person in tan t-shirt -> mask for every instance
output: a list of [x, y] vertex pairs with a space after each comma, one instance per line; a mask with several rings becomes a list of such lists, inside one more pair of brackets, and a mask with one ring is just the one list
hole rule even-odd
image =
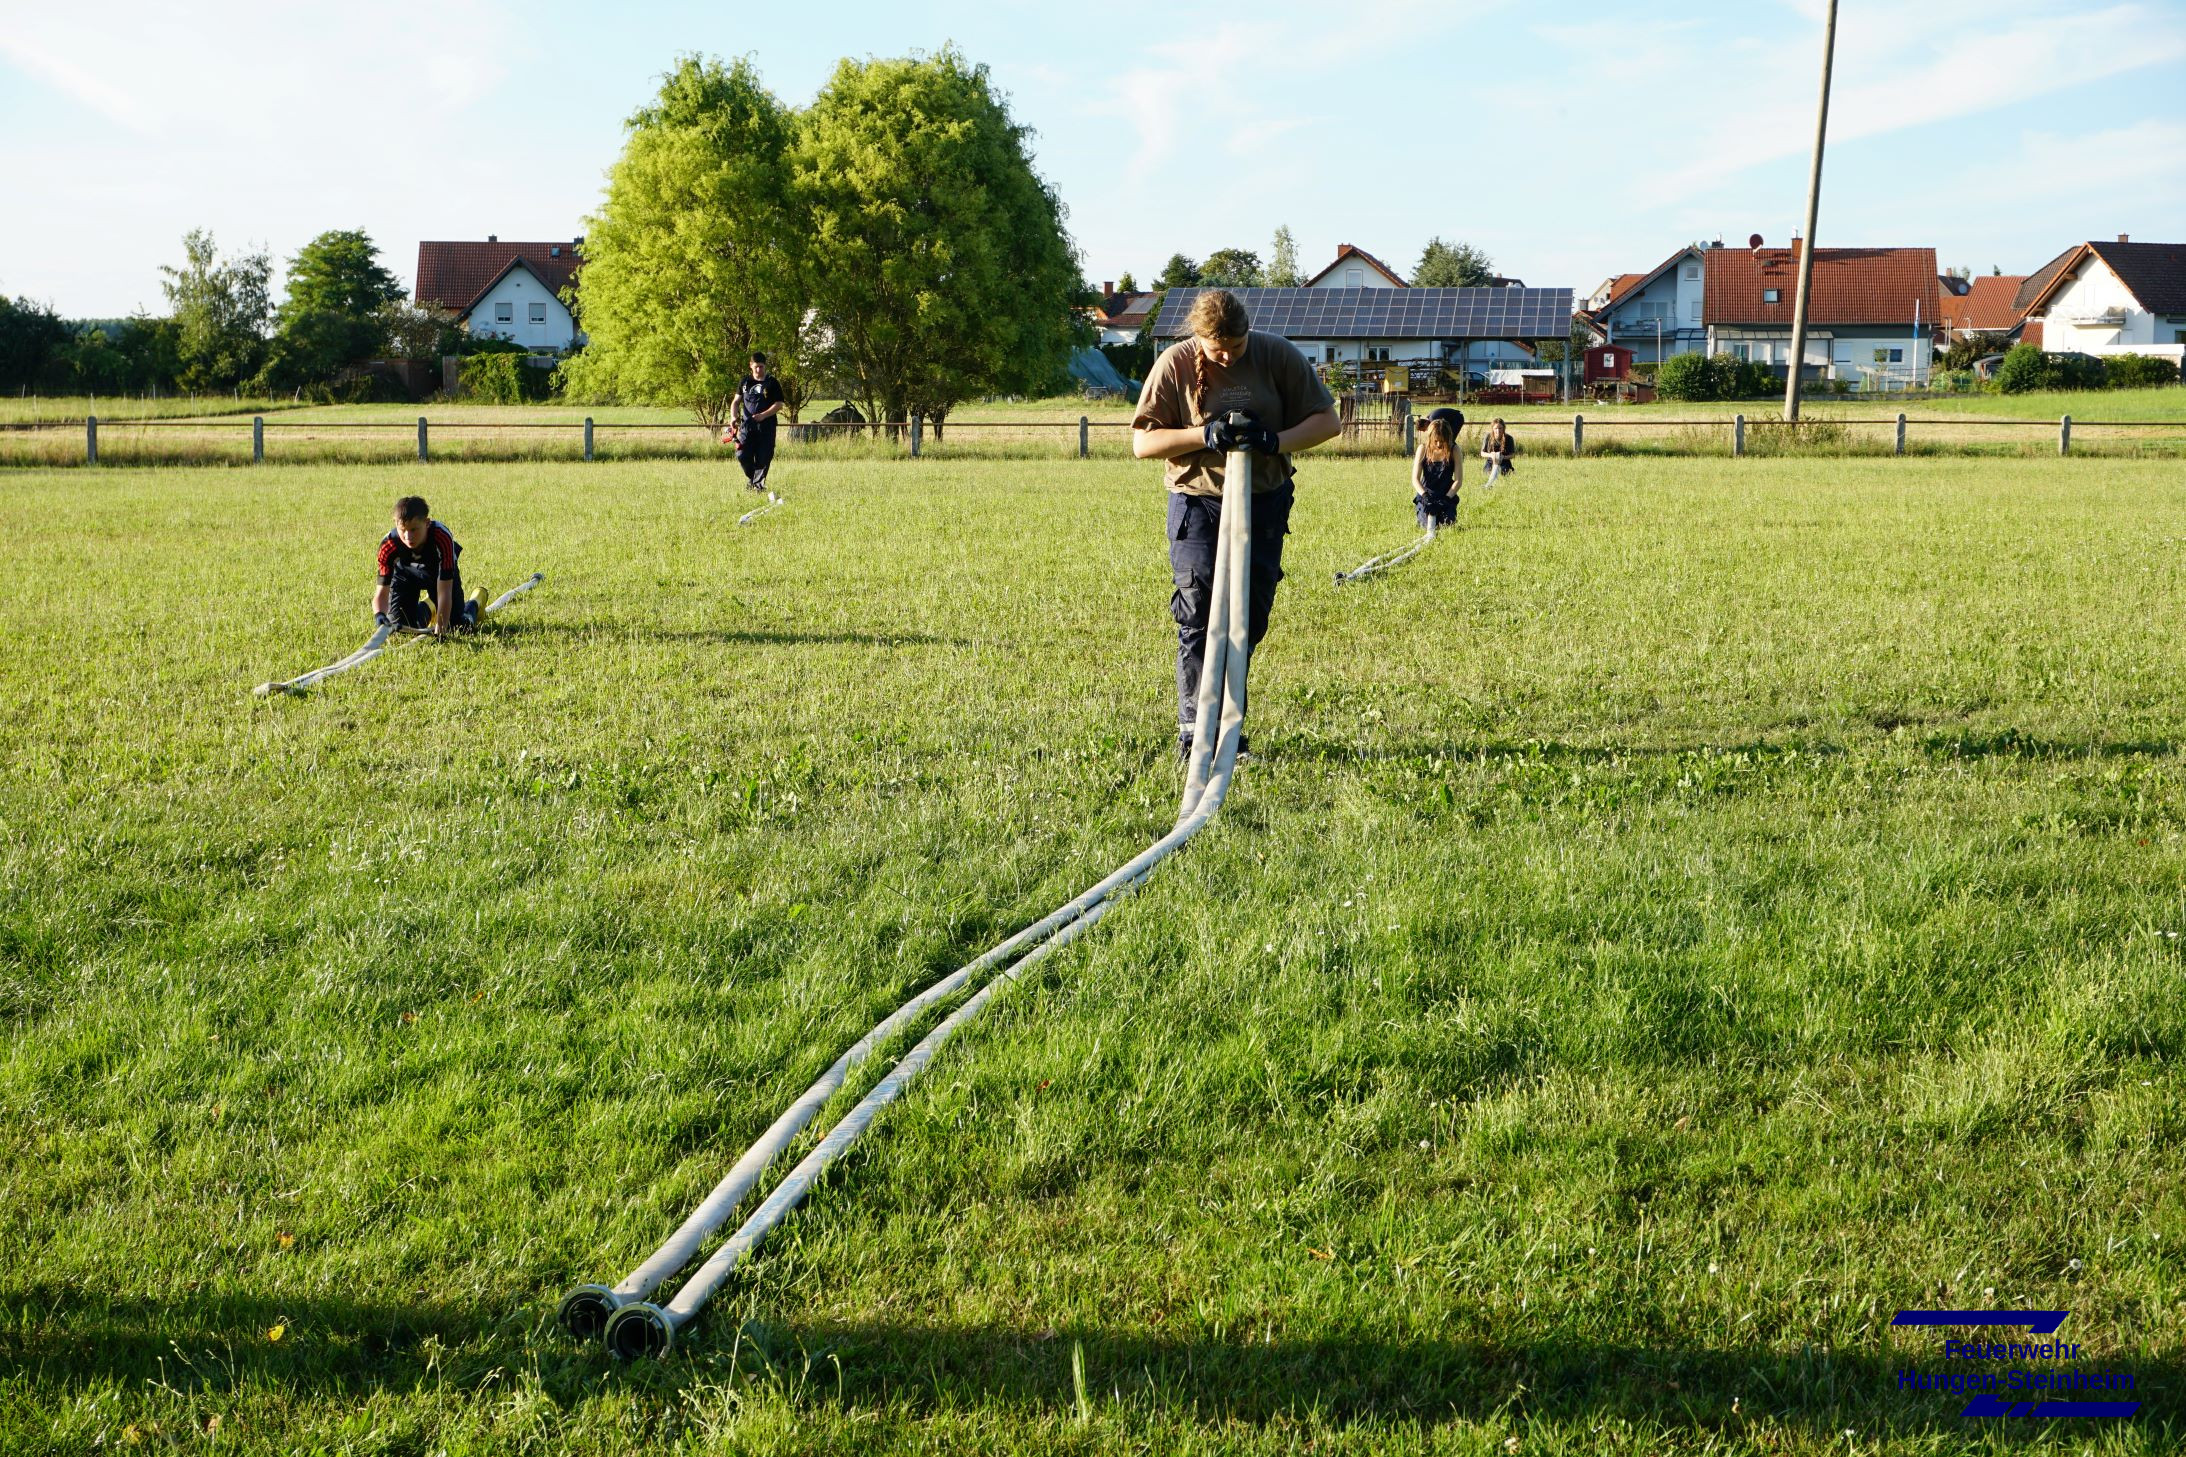
[[[1195, 728], [1198, 683], [1203, 662], [1227, 449], [1238, 448], [1253, 452], [1249, 641], [1256, 648], [1267, 631], [1295, 489], [1289, 453], [1325, 442], [1341, 431], [1335, 403], [1299, 350], [1280, 336], [1252, 331], [1242, 302], [1224, 289], [1200, 293], [1188, 317], [1191, 336], [1162, 352], [1145, 381], [1133, 420], [1134, 455], [1164, 460], [1169, 502], [1167, 527], [1174, 584], [1171, 613], [1178, 626], [1177, 678], [1180, 752], [1189, 754]], [[1225, 421], [1233, 410], [1250, 415], [1251, 423], [1234, 431]]]

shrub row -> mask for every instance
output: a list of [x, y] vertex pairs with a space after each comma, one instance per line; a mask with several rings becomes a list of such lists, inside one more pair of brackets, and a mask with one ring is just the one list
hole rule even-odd
[[2032, 343], [2022, 343], [2009, 350], [1994, 372], [1994, 388], [2008, 394], [2042, 390], [2085, 390], [2145, 388], [2177, 384], [2181, 378], [2178, 363], [2165, 358], [2128, 354], [2097, 357], [2076, 353], [2047, 353]]
[[1663, 361], [1655, 375], [1659, 396], [1669, 400], [1699, 401], [1755, 399], [1768, 397], [1783, 388], [1774, 373], [1764, 364], [1721, 353], [1709, 357], [1695, 353], [1675, 355]]

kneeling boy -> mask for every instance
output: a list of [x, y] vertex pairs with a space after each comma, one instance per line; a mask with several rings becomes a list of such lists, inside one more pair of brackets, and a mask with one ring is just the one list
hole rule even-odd
[[390, 622], [403, 627], [439, 633], [475, 625], [481, 608], [477, 592], [464, 599], [458, 560], [461, 550], [444, 524], [432, 519], [425, 499], [412, 495], [399, 498], [393, 509], [395, 524], [379, 544], [377, 558], [377, 587], [371, 601], [375, 622]]

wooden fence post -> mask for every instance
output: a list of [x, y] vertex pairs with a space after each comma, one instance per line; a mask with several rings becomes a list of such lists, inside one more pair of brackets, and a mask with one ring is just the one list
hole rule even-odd
[[1907, 425], [1907, 415], [1901, 411], [1896, 415], [1895, 428], [1894, 455], [1902, 456], [1905, 452]]
[[1078, 433], [1078, 455], [1081, 460], [1089, 457], [1089, 417], [1081, 414]]
[[1584, 437], [1584, 425], [1583, 414], [1575, 414], [1572, 427], [1572, 454], [1575, 459], [1583, 455]]
[[254, 464], [262, 464], [264, 459], [264, 420], [262, 415], [253, 417], [252, 437], [253, 459]]
[[1743, 456], [1745, 449], [1746, 417], [1741, 413], [1736, 413], [1733, 420], [1733, 452], [1734, 458]]
[[2068, 455], [2070, 450], [2071, 426], [2071, 418], [2068, 414], [2061, 417], [2059, 435], [2059, 452], [2060, 456]]
[[910, 422], [910, 453], [913, 458], [920, 457], [922, 450], [923, 416], [919, 413], [913, 413]]
[[583, 459], [587, 462], [594, 461], [594, 421], [592, 417], [585, 417], [583, 424]]
[[417, 457], [420, 463], [428, 462], [429, 451], [428, 446], [428, 426], [426, 417], [420, 416], [417, 421]]
[[96, 415], [86, 415], [86, 465], [97, 466], [97, 433], [98, 423]]

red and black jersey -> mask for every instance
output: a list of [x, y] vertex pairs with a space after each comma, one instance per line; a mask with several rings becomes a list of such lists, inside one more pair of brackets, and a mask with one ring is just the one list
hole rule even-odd
[[382, 585], [393, 585], [398, 577], [405, 583], [429, 586], [440, 581], [453, 580], [457, 575], [457, 562], [461, 549], [445, 526], [433, 519], [422, 542], [415, 548], [405, 545], [396, 531], [390, 530], [379, 545], [377, 561], [378, 582]]

